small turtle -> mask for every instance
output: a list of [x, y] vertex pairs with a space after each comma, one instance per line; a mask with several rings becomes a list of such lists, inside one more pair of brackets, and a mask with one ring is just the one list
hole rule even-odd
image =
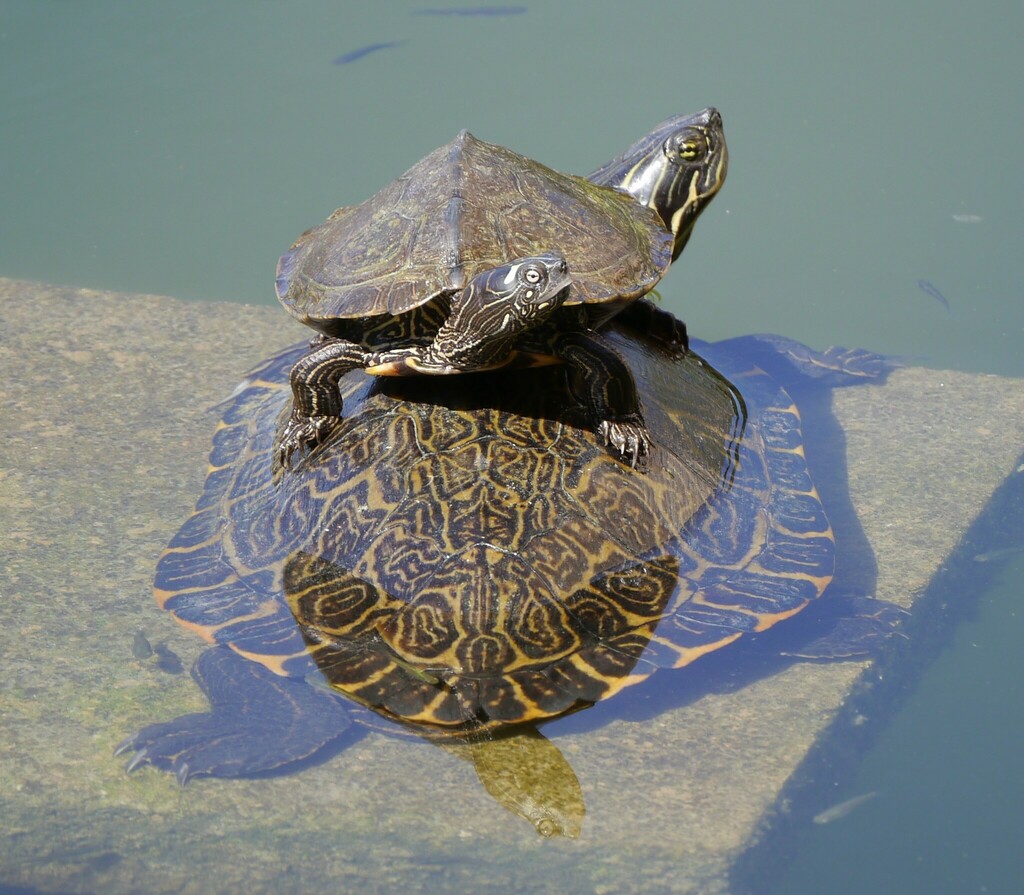
[[[804, 458], [798, 410], [782, 385], [750, 362], [750, 340], [702, 348], [719, 370], [696, 354], [682, 355], [613, 323], [607, 337], [637, 373], [658, 459], [644, 475], [612, 458], [554, 367], [525, 371], [534, 381], [511, 389], [504, 370], [441, 385], [435, 378], [384, 380], [353, 370], [340, 382], [348, 410], [334, 438], [288, 476], [274, 477], [269, 459], [290, 412], [289, 370], [304, 347], [284, 352], [255, 372], [227, 405], [214, 441], [206, 487], [190, 517], [159, 560], [154, 588], [160, 605], [213, 644], [192, 672], [212, 702], [212, 711], [146, 727], [118, 747], [134, 753], [128, 769], [147, 764], [174, 772], [182, 784], [195, 775], [235, 776], [272, 770], [306, 758], [351, 729], [351, 721], [379, 727], [385, 718], [437, 743], [475, 742], [586, 707], [664, 668], [681, 666], [796, 614], [823, 593], [833, 575], [835, 540]], [[885, 370], [872, 355], [813, 352], [785, 341], [757, 345], [833, 380], [871, 379]], [[798, 655], [820, 658], [864, 652], [855, 624]], [[506, 785], [474, 755], [479, 775], [493, 792]], [[867, 599], [870, 632], [886, 604]]]
[[[648, 453], [649, 439], [630, 370], [593, 332], [656, 285], [688, 239], [696, 219], [724, 182], [728, 155], [718, 111], [708, 108], [697, 114], [671, 118], [588, 178], [560, 173], [508, 149], [481, 141], [464, 131], [361, 204], [336, 210], [324, 223], [304, 233], [278, 262], [275, 290], [288, 312], [321, 333], [291, 371], [294, 408], [276, 449], [277, 461], [287, 467], [294, 452], [320, 444], [338, 426], [343, 403], [337, 382], [348, 370], [359, 367], [377, 375], [446, 374], [557, 363], [566, 364], [594, 425], [616, 454], [634, 466]], [[549, 303], [527, 323], [511, 314], [480, 313], [477, 302], [490, 294], [475, 279], [513, 261], [556, 251], [564, 253], [573, 281], [563, 301]], [[648, 306], [627, 317], [636, 327], [660, 330], [674, 347], [685, 349], [685, 326]], [[427, 345], [431, 362], [421, 362]]]
[[[556, 336], [555, 330], [534, 325], [554, 312], [568, 299], [570, 278], [564, 257], [553, 252], [518, 260], [479, 272], [452, 300], [449, 314], [439, 325], [429, 342], [370, 352], [362, 346], [345, 339], [322, 339], [314, 342], [320, 348], [302, 358], [292, 367], [291, 382], [302, 381], [304, 394], [309, 398], [307, 424], [319, 429], [330, 420], [332, 427], [341, 417], [342, 397], [335, 378], [340, 371], [361, 367], [373, 375], [448, 374], [471, 370], [480, 371], [508, 365], [514, 356], [517, 360], [542, 352]], [[295, 419], [293, 412], [281, 441], [287, 445]], [[287, 464], [287, 453], [279, 445], [277, 460]]]

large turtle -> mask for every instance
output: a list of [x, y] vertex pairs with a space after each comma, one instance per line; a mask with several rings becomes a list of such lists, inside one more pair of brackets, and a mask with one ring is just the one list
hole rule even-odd
[[[175, 772], [180, 782], [199, 775], [232, 776], [276, 769], [319, 751], [357, 720], [388, 718], [426, 737], [453, 742], [511, 731], [588, 706], [664, 667], [678, 667], [797, 613], [826, 590], [833, 573], [835, 541], [804, 458], [799, 413], [784, 388], [747, 359], [752, 342], [704, 349], [732, 384], [697, 354], [682, 355], [612, 324], [610, 338], [637, 373], [657, 456], [646, 475], [612, 459], [587, 423], [587, 415], [551, 367], [518, 373], [533, 380], [509, 389], [504, 370], [441, 384], [436, 379], [380, 380], [355, 370], [342, 379], [347, 416], [314, 457], [285, 476], [274, 476], [270, 463], [277, 433], [290, 414], [288, 371], [304, 347], [283, 352], [254, 373], [228, 403], [214, 441], [206, 485], [193, 513], [159, 560], [154, 588], [160, 605], [215, 646], [198, 660], [193, 674], [212, 701], [212, 711], [146, 727], [118, 747], [134, 753], [128, 769], [147, 764]], [[882, 370], [875, 356], [837, 353], [817, 355], [792, 343], [780, 344], [796, 363], [839, 380], [870, 379]], [[802, 655], [845, 655], [855, 637], [847, 631]]]
[[[688, 239], [696, 219], [724, 182], [728, 156], [719, 112], [706, 109], [696, 114], [671, 118], [588, 178], [563, 174], [505, 148], [478, 140], [464, 131], [361, 204], [338, 209], [324, 223], [305, 232], [277, 263], [277, 297], [292, 315], [321, 333], [290, 371], [295, 407], [277, 445], [278, 461], [288, 466], [293, 452], [319, 444], [339, 422], [343, 403], [336, 383], [346, 371], [358, 367], [377, 375], [446, 374], [554, 363], [566, 363], [595, 425], [615, 453], [634, 466], [646, 453], [650, 442], [629, 370], [607, 346], [590, 333], [655, 286]], [[516, 260], [554, 251], [564, 253], [573, 280], [567, 295], [526, 319], [516, 314], [480, 313], [479, 302], [490, 295], [475, 279]], [[685, 347], [685, 327], [668, 326], [667, 340]], [[633, 316], [636, 326], [650, 328], [653, 315], [649, 306]]]

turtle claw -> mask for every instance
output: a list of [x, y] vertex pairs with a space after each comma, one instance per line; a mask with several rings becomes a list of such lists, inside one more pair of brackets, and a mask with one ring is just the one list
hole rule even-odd
[[[131, 774], [147, 764], [156, 767], [164, 767], [174, 773], [180, 787], [184, 787], [191, 778], [193, 774], [188, 762], [182, 762], [178, 765], [172, 758], [169, 765], [164, 761], [154, 761], [154, 756], [150, 754], [150, 749], [145, 747], [137, 750], [125, 766], [125, 773]], [[115, 755], [119, 755], [133, 748], [138, 735], [134, 735], [121, 743], [115, 750]]]
[[613, 421], [605, 420], [600, 423], [599, 432], [620, 460], [633, 468], [644, 469], [650, 452], [650, 440], [645, 425], [640, 420]]
[[147, 749], [141, 749], [132, 757], [126, 766], [125, 770], [128, 775], [151, 761]]
[[293, 455], [297, 452], [308, 453], [328, 438], [339, 423], [339, 418], [331, 416], [299, 416], [292, 414], [279, 438], [276, 449], [277, 466], [282, 469], [290, 468]]
[[125, 767], [125, 773], [130, 774], [147, 764], [152, 764], [152, 759], [149, 748], [138, 744], [140, 733], [135, 733], [126, 738], [115, 747], [113, 752], [114, 756], [119, 756], [129, 752], [134, 752]]
[[136, 734], [132, 734], [123, 740], [114, 747], [113, 754], [115, 757], [124, 754], [133, 748], [136, 737]]

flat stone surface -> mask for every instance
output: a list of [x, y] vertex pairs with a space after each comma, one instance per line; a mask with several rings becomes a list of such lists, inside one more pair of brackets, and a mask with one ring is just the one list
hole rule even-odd
[[[199, 780], [182, 789], [171, 777], [148, 769], [128, 777], [111, 750], [123, 737], [148, 723], [206, 707], [189, 675], [170, 675], [131, 654], [135, 631], [168, 645], [189, 665], [204, 645], [155, 607], [150, 588], [157, 555], [190, 511], [202, 484], [216, 404], [264, 356], [308, 334], [275, 308], [190, 304], [162, 297], [102, 293], [0, 279], [0, 398], [4, 407], [0, 460], [0, 885], [66, 892], [273, 892], [310, 890], [376, 892], [725, 892], [735, 859], [749, 847], [791, 775], [826, 730], [870, 663], [788, 664], [739, 688], [675, 699], [643, 721], [621, 717], [570, 724], [554, 739], [580, 778], [588, 808], [580, 839], [544, 840], [487, 796], [468, 763], [428, 744], [371, 733], [323, 763], [286, 777], [247, 781]], [[905, 368], [883, 385], [839, 390], [832, 405], [847, 442], [849, 499], [877, 559], [877, 596], [910, 606], [1001, 482], [1014, 472], [1024, 441], [1024, 381]]]

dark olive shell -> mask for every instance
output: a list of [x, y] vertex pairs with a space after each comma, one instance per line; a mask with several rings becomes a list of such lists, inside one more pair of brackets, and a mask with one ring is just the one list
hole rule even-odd
[[402, 313], [464, 287], [476, 274], [518, 258], [557, 250], [565, 255], [574, 281], [568, 304], [602, 302], [641, 296], [654, 287], [672, 262], [673, 237], [657, 213], [624, 192], [556, 171], [505, 148], [480, 141], [464, 130], [449, 144], [434, 151], [372, 197], [358, 205], [338, 209], [324, 223], [304, 233], [278, 263], [277, 294], [288, 311], [304, 322]]

